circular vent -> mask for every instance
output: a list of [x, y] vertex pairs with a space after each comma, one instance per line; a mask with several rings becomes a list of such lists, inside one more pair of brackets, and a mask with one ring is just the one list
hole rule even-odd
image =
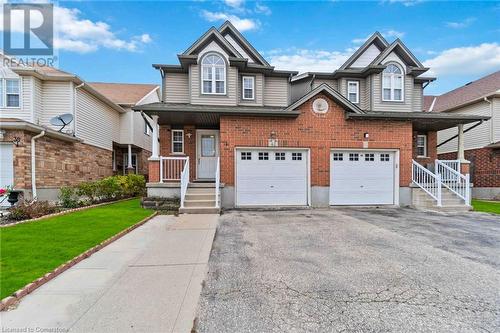
[[317, 98], [313, 103], [313, 111], [316, 113], [320, 113], [322, 114], [328, 112], [329, 108], [329, 106], [328, 101], [323, 98]]

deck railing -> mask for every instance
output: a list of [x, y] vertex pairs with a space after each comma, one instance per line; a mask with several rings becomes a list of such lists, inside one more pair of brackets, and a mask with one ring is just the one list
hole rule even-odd
[[184, 209], [184, 202], [189, 182], [190, 177], [189, 172], [189, 158], [187, 158], [180, 176], [181, 186], [181, 198], [180, 207]]
[[[468, 206], [470, 203], [470, 181], [469, 174], [464, 175], [460, 173], [457, 169], [450, 166], [449, 161], [445, 161], [435, 160], [435, 170], [436, 174], [440, 176], [442, 181], [442, 184], [452, 192], [462, 199]], [[461, 166], [458, 162], [458, 168]]]
[[441, 178], [439, 174], [434, 174], [430, 171], [417, 162], [413, 160], [412, 163], [412, 181], [434, 199], [436, 200], [438, 207], [442, 206], [442, 185]]
[[184, 169], [186, 164], [188, 163], [189, 159], [188, 157], [160, 157], [160, 183], [163, 183], [165, 181], [181, 181], [181, 175]]

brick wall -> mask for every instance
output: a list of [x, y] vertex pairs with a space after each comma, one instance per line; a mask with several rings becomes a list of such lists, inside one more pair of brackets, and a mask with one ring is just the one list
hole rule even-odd
[[[112, 151], [81, 143], [67, 142], [45, 136], [36, 140], [36, 169], [37, 187], [42, 188], [59, 188], [62, 186], [75, 185], [84, 181], [95, 180], [112, 175]], [[11, 142], [15, 136], [21, 139], [19, 146], [14, 146], [13, 152], [14, 156], [14, 177], [15, 187], [19, 189], [31, 189], [31, 139], [35, 134], [23, 131], [7, 131], [3, 140], [5, 142]]]
[[190, 179], [193, 180], [196, 178], [196, 132], [195, 126], [186, 126], [177, 129], [184, 129], [184, 154], [172, 154], [171, 133], [171, 126], [167, 125], [162, 125], [159, 132], [160, 144], [160, 155], [164, 157], [173, 156], [179, 157], [184, 156], [189, 156], [190, 162]]
[[[258, 117], [222, 116], [220, 122], [221, 181], [229, 185], [234, 185], [234, 148], [240, 146], [265, 147], [273, 131], [281, 146], [311, 148], [311, 182], [313, 186], [329, 186], [330, 178], [330, 165], [329, 161], [331, 148], [363, 148], [364, 133], [369, 133], [369, 148], [394, 148], [400, 150], [400, 186], [408, 186], [411, 180], [412, 138], [412, 123], [405, 121], [391, 121], [346, 120], [344, 110], [327, 96], [318, 95], [302, 105], [300, 109], [301, 114], [295, 119]], [[317, 114], [312, 111], [312, 102], [319, 97], [327, 98], [330, 105], [330, 111], [322, 115]]]
[[[425, 133], [413, 131], [413, 159], [424, 166], [426, 166], [429, 164], [433, 164], [437, 157], [437, 147], [436, 149], [437, 141], [437, 131], [430, 131]], [[417, 157], [417, 135], [426, 133], [427, 137], [427, 158]]]
[[[471, 162], [470, 168], [471, 180], [475, 187], [500, 187], [500, 149], [480, 148], [482, 149], [465, 150], [465, 159]], [[456, 151], [451, 153], [439, 154], [439, 159], [451, 159], [449, 160], [457, 159], [457, 155]]]
[[[137, 154], [138, 170], [138, 174], [142, 174], [147, 178], [149, 172], [148, 163], [148, 159], [152, 153], [144, 149], [133, 148], [131, 153]], [[123, 175], [123, 156], [128, 154], [128, 148], [114, 147], [115, 152], [116, 164], [116, 171], [113, 173], [116, 175]]]

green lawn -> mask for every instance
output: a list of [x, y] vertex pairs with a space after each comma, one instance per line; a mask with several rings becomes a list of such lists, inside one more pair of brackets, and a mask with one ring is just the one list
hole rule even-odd
[[0, 229], [0, 298], [6, 297], [25, 285], [51, 271], [63, 263], [67, 261], [152, 214], [151, 210], [141, 208], [139, 199], [130, 200], [89, 209], [30, 223], [22, 224], [11, 227]]
[[492, 213], [500, 214], [500, 202], [496, 202], [477, 200], [472, 200], [472, 204], [474, 211], [478, 211]]

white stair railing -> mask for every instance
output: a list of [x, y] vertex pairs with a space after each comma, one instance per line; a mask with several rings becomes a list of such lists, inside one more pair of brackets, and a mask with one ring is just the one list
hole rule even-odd
[[434, 199], [436, 200], [438, 208], [442, 206], [442, 188], [441, 178], [439, 174], [434, 174], [414, 160], [412, 160], [412, 181]]
[[452, 192], [462, 199], [463, 199], [466, 204], [470, 206], [470, 181], [469, 174], [464, 175], [462, 174], [454, 168], [450, 167], [450, 165], [445, 162], [436, 159], [435, 164], [435, 169], [436, 174], [441, 176], [442, 184]]
[[220, 157], [217, 157], [215, 177], [215, 208], [220, 208], [219, 202], [220, 190]]
[[460, 173], [460, 160], [435, 160], [436, 164], [436, 171], [437, 169], [437, 162], [444, 164], [453, 169], [459, 173]]
[[182, 171], [180, 177], [181, 185], [181, 189], [180, 208], [184, 208], [185, 195], [186, 195], [190, 178], [189, 171], [189, 159], [187, 156], [186, 159], [183, 170]]

